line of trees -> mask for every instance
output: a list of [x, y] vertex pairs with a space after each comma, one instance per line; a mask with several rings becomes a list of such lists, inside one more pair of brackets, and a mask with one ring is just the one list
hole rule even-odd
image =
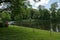
[[[59, 27], [60, 23], [60, 8], [58, 9], [57, 10], [58, 5], [57, 2], [51, 4], [51, 6], [49, 10], [44, 7], [44, 6], [41, 5], [37, 8], [39, 9], [33, 9], [32, 6], [31, 6], [29, 1], [23, 0], [12, 0], [8, 1], [11, 2], [12, 6], [11, 6], [9, 11], [11, 11], [10, 16], [11, 16], [11, 20], [16, 21], [16, 25], [20, 25], [30, 27], [38, 28], [48, 30], [53, 29], [51, 30], [57, 31], [59, 30], [55, 30]], [[33, 1], [38, 2], [36, 0]], [[39, 0], [39, 1], [40, 1], [41, 0]]]
[[[14, 20], [15, 20], [17, 25], [28, 26], [38, 28], [49, 30], [50, 30], [50, 28], [54, 30], [54, 31], [58, 31], [56, 30], [55, 30], [59, 25], [57, 24], [60, 24], [60, 20], [59, 22], [60, 18], [59, 20], [60, 16], [60, 9], [57, 9], [58, 5], [57, 2], [56, 2], [52, 4], [51, 3], [51, 8], [49, 10], [44, 7], [45, 6], [40, 5], [38, 8], [38, 11], [37, 9], [33, 9], [31, 5], [30, 6], [29, 2], [28, 0], [27, 5], [25, 3], [21, 3], [23, 4], [21, 5], [18, 3], [16, 3], [20, 5], [19, 7], [17, 5], [17, 9], [18, 8], [20, 7], [21, 8], [17, 11], [19, 11], [18, 14], [14, 9], [13, 13], [15, 11], [16, 15], [16, 17], [14, 13], [14, 17], [15, 16]], [[21, 1], [23, 2], [25, 1]], [[29, 7], [31, 8], [28, 8]], [[15, 7], [15, 9], [16, 9], [16, 8]]]

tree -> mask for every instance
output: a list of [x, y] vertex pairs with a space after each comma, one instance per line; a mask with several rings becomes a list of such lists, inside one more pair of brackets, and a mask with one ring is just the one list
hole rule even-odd
[[9, 12], [3, 11], [1, 14], [2, 19], [5, 21], [6, 19], [6, 21], [10, 21], [11, 20], [11, 16]]
[[[52, 34], [53, 28], [53, 24], [56, 25], [56, 10], [58, 6], [56, 1], [55, 3], [53, 3], [51, 4], [50, 13], [50, 30], [51, 40], [52, 40]], [[55, 28], [55, 27], [54, 26], [54, 28]]]
[[60, 7], [57, 11], [57, 15], [56, 16], [58, 17], [56, 18], [58, 23], [60, 23]]
[[1, 20], [0, 21], [3, 21], [1, 22], [0, 23], [0, 25], [3, 25], [0, 27], [8, 27], [8, 21], [12, 20], [11, 19], [11, 16], [9, 12], [8, 13], [10, 6], [11, 8], [10, 1], [12, 0], [2, 0], [0, 1], [1, 5], [3, 5], [0, 10], [1, 12], [0, 11], [0, 16]]
[[45, 9], [43, 11], [43, 20], [50, 20], [50, 14], [49, 10]]
[[57, 11], [56, 17], [57, 21], [56, 31], [59, 32], [60, 28], [59, 26], [60, 24], [60, 7]]
[[41, 5], [38, 7], [39, 11], [39, 16], [38, 17], [40, 22], [39, 22], [41, 26], [42, 24], [41, 28], [44, 29], [49, 30], [50, 26], [49, 28], [50, 24], [49, 22], [50, 18], [50, 11], [45, 8], [45, 7]]
[[8, 27], [8, 21], [12, 20], [11, 19], [11, 16], [9, 12], [4, 11], [1, 13], [1, 17], [4, 24], [3, 26]]
[[41, 5], [38, 7], [39, 11], [39, 19], [42, 19], [43, 21], [43, 15], [44, 15], [43, 11], [45, 8], [45, 7]]
[[57, 8], [58, 6], [56, 1], [55, 3], [51, 4], [50, 13], [51, 11], [50, 15], [51, 14], [50, 16], [51, 20], [51, 29], [52, 27], [52, 23], [55, 24], [56, 24], [57, 20], [56, 22], [56, 14]]

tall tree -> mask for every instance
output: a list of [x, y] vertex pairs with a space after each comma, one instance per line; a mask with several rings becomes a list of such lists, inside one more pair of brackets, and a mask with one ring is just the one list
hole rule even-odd
[[[51, 4], [50, 13], [50, 30], [51, 40], [52, 40], [52, 36], [53, 26], [53, 24], [57, 25], [55, 24], [56, 22], [56, 10], [58, 6], [56, 1], [55, 3], [53, 3]], [[55, 28], [55, 27], [54, 26], [54, 28]]]
[[44, 15], [43, 11], [45, 8], [45, 7], [41, 5], [38, 7], [39, 11], [39, 18], [42, 19], [43, 19], [43, 15]]
[[57, 18], [57, 22], [60, 23], [60, 7], [57, 11], [57, 16], [56, 14]]
[[51, 21], [51, 26], [52, 28], [52, 23], [56, 23], [56, 14], [57, 8], [58, 6], [56, 1], [55, 3], [51, 4], [50, 13], [51, 11], [50, 15]]
[[21, 18], [23, 16], [21, 16], [24, 10], [24, 0], [13, 0], [12, 3], [12, 14], [11, 14], [12, 16], [12, 20], [15, 20], [15, 17], [18, 15], [20, 15]]

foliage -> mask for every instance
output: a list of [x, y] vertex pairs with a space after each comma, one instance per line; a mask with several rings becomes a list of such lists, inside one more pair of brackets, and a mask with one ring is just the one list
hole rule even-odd
[[[6, 0], [3, 2], [10, 2], [11, 4], [11, 8], [10, 6], [9, 11], [11, 11], [11, 14], [7, 12], [3, 11], [1, 14], [3, 20], [8, 20], [13, 19], [11, 20], [16, 21], [16, 24], [20, 25], [21, 23], [23, 27], [23, 23], [25, 25], [29, 25], [27, 26], [31, 25], [31, 27], [34, 26], [34, 28], [36, 24], [37, 25], [36, 28], [41, 28], [42, 27], [42, 30], [44, 28], [45, 29], [49, 29], [50, 28], [50, 24], [55, 24], [53, 25], [58, 24], [60, 23], [59, 19], [60, 21], [60, 9], [57, 9], [58, 5], [57, 6], [57, 2], [51, 4], [50, 10], [47, 9], [43, 6], [41, 5], [37, 8], [39, 9], [33, 9], [33, 8], [29, 1], [27, 0]], [[36, 3], [40, 1], [42, 0], [32, 0]], [[40, 25], [44, 25], [42, 26]], [[8, 8], [7, 9], [8, 11]], [[7, 15], [7, 16], [6, 17], [6, 15]], [[28, 22], [28, 20], [29, 20], [29, 21]], [[47, 24], [48, 24], [48, 25], [47, 26]], [[40, 27], [37, 27], [38, 26]]]
[[11, 20], [11, 16], [9, 12], [4, 11], [1, 13], [1, 17], [3, 20], [7, 20], [7, 21]]
[[57, 11], [56, 20], [57, 18], [57, 23], [60, 23], [60, 9], [58, 9]]

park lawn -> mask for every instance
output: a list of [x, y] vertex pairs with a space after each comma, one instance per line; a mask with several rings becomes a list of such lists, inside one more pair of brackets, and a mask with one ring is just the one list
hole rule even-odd
[[[37, 29], [33, 28], [31, 28], [20, 26], [11, 25], [7, 28], [0, 28], [0, 40], [60, 40], [60, 33], [58, 32], [59, 33], [55, 32], [51, 32], [53, 33], [50, 35], [50, 31]], [[52, 36], [52, 37], [51, 38], [51, 36]]]

